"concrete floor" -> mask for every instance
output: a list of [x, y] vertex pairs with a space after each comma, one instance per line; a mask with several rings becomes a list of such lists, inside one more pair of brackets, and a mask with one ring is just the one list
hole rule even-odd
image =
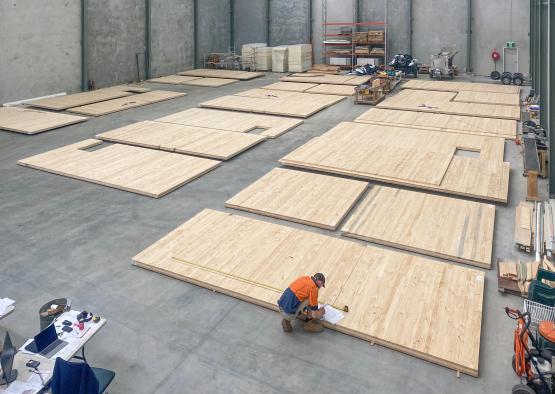
[[[205, 208], [223, 210], [227, 199], [278, 165], [277, 159], [343, 120], [352, 120], [370, 107], [355, 105], [348, 99], [307, 119], [304, 124], [277, 139], [267, 141], [229, 161], [214, 171], [160, 199], [155, 199], [18, 166], [16, 160], [94, 136], [98, 133], [138, 121], [152, 119], [195, 106], [208, 99], [274, 82], [280, 76], [269, 74], [263, 78], [234, 84], [218, 89], [168, 85], [148, 85], [155, 88], [187, 92], [189, 96], [89, 120], [84, 123], [32, 136], [0, 131], [0, 248], [2, 255], [0, 266], [0, 294], [17, 300], [16, 312], [0, 322], [0, 336], [8, 328], [17, 347], [36, 333], [39, 327], [38, 308], [49, 300], [60, 297], [71, 297], [74, 305], [107, 317], [108, 323], [86, 347], [90, 364], [115, 370], [117, 375], [110, 389], [110, 393], [239, 392], [300, 392], [314, 390], [327, 393], [346, 392], [481, 393], [508, 392], [517, 379], [511, 368], [513, 322], [504, 315], [503, 306], [522, 306], [521, 298], [498, 293], [495, 269], [487, 272], [481, 342], [480, 377], [457, 376], [452, 370], [330, 330], [314, 336], [297, 329], [291, 336], [282, 332], [279, 316], [275, 312], [161, 275], [132, 266], [130, 258]], [[526, 196], [521, 154], [513, 142], [506, 142], [505, 160], [512, 163], [509, 204], [497, 206], [494, 258], [531, 258], [515, 250], [513, 242], [514, 207]], [[238, 214], [327, 234], [331, 232], [234, 210]]]

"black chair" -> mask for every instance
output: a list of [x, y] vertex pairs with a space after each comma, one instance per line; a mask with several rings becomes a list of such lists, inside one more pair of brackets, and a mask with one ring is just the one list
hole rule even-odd
[[52, 394], [100, 394], [104, 393], [106, 389], [115, 377], [115, 372], [101, 368], [94, 368], [85, 363], [75, 363], [66, 361], [57, 357], [55, 364], [51, 385]]

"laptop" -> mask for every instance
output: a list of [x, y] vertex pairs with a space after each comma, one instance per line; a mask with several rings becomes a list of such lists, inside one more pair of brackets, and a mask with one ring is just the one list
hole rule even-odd
[[52, 323], [46, 328], [34, 337], [34, 340], [25, 347], [25, 351], [26, 350], [33, 353], [37, 353], [47, 358], [50, 358], [60, 351], [64, 347], [69, 343], [58, 338], [54, 324]]

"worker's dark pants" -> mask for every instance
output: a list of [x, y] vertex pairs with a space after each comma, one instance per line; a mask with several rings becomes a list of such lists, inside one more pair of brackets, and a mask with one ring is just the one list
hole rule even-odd
[[281, 306], [279, 309], [283, 319], [290, 321], [294, 321], [302, 312], [308, 305], [308, 299], [307, 299], [302, 302], [301, 303], [294, 314], [290, 314], [285, 312], [281, 309]]

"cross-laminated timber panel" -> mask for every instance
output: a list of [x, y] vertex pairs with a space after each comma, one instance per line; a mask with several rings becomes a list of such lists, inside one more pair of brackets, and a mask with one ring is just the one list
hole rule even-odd
[[335, 230], [339, 224], [367, 188], [366, 182], [307, 172], [276, 168], [225, 202], [227, 207], [233, 208], [328, 229]]
[[221, 160], [227, 160], [265, 140], [264, 136], [205, 128], [152, 121], [143, 121], [105, 132], [96, 136], [103, 140], [175, 152], [188, 154]]
[[[321, 136], [314, 138], [281, 159], [281, 163], [295, 167], [304, 168], [367, 179], [460, 195], [498, 202], [507, 202], [510, 167], [509, 163], [503, 162], [504, 146], [504, 139], [500, 138], [488, 137], [405, 128], [346, 122], [342, 122]], [[465, 151], [479, 152], [478, 157], [466, 156]]]
[[238, 132], [247, 133], [256, 129], [264, 129], [258, 134], [271, 138], [276, 138], [303, 123], [303, 120], [284, 117], [255, 114], [200, 108], [193, 108], [182, 111], [157, 119], [157, 121], [184, 125], [210, 128]]
[[264, 72], [250, 72], [233, 70], [213, 69], [194, 69], [192, 70], [185, 71], [178, 73], [179, 75], [200, 77], [213, 78], [219, 78], [241, 80], [248, 80], [266, 75]]
[[495, 212], [495, 206], [488, 204], [432, 194], [375, 185], [358, 205], [340, 231], [345, 235], [351, 237], [395, 247], [485, 268], [491, 268]]
[[502, 137], [506, 139], [515, 139], [517, 130], [517, 120], [485, 118], [481, 117], [450, 115], [444, 114], [409, 111], [376, 108], [372, 108], [356, 118], [355, 122], [375, 124], [392, 126], [418, 128], [428, 130], [480, 135], [495, 137]]
[[206, 209], [133, 258], [136, 265], [192, 283], [275, 310], [280, 294], [296, 277], [322, 271], [327, 277], [326, 288], [321, 290], [320, 301], [337, 306], [348, 305], [349, 309], [343, 320], [330, 328], [478, 377], [481, 324], [484, 286], [484, 273], [474, 269], [438, 262], [425, 258], [361, 244], [346, 240], [211, 210]]
[[510, 85], [504, 85], [497, 83], [484, 83], [462, 82], [440, 81], [411, 80], [404, 82], [401, 86], [402, 89], [413, 89], [435, 91], [460, 92], [464, 91], [511, 94], [519, 94], [520, 90], [520, 86]]
[[86, 117], [43, 111], [28, 108], [8, 107], [0, 107], [0, 129], [31, 135], [57, 128], [85, 121]]
[[344, 96], [302, 93], [287, 91], [283, 91], [260, 89], [253, 89], [243, 92], [218, 98], [201, 103], [200, 107], [232, 110], [267, 114], [272, 115], [279, 115], [306, 118], [344, 99]]
[[377, 105], [378, 108], [437, 113], [491, 118], [520, 120], [520, 106], [472, 103], [453, 101], [457, 94], [453, 92], [418, 90], [404, 89], [399, 92], [388, 97]]
[[218, 161], [143, 148], [116, 144], [92, 151], [84, 150], [100, 145], [103, 141], [88, 139], [83, 141], [20, 160], [18, 164], [36, 169], [127, 191], [151, 197], [158, 198], [205, 174], [220, 165]]

